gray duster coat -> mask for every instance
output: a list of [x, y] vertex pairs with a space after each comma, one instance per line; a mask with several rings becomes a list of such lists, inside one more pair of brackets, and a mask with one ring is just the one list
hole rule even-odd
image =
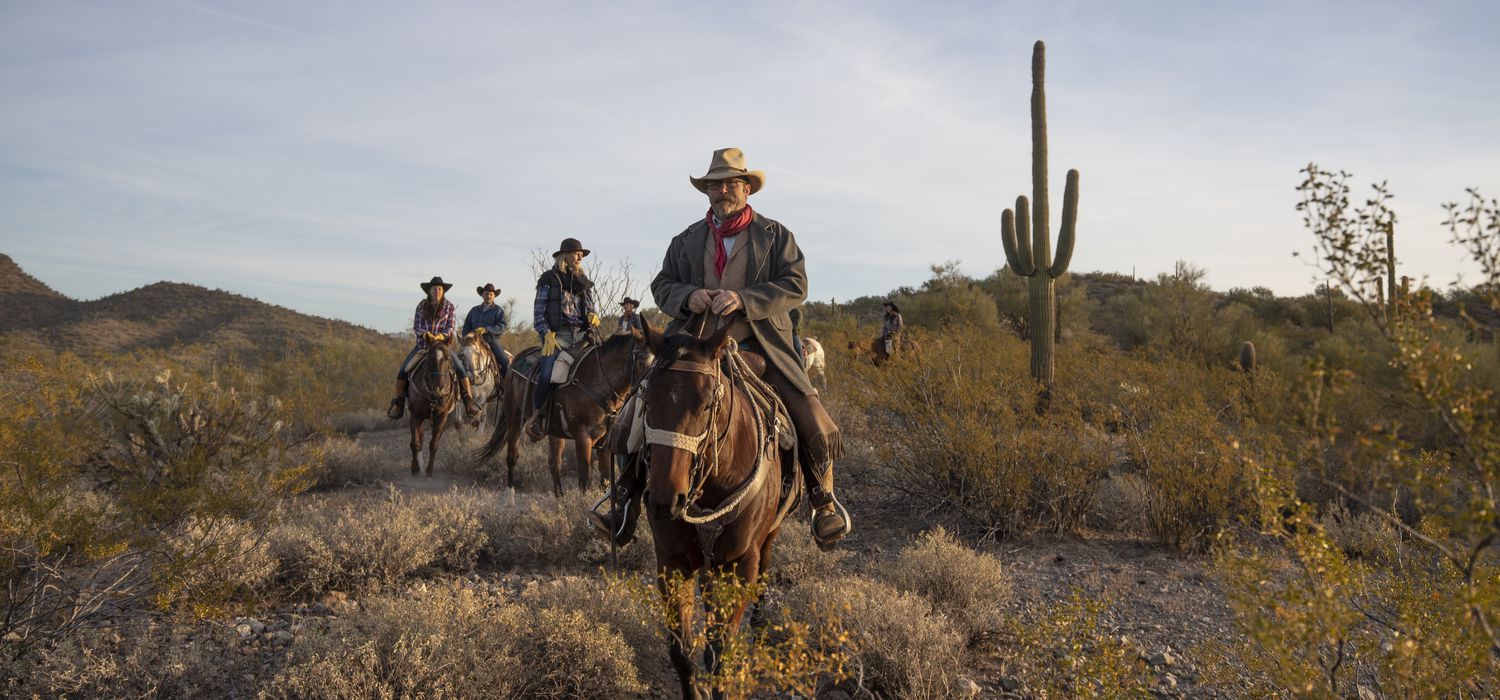
[[[803, 303], [808, 292], [804, 256], [792, 233], [778, 222], [756, 213], [746, 230], [739, 234], [737, 245], [745, 245], [749, 256], [745, 287], [738, 290], [751, 331], [772, 364], [804, 395], [817, 395], [799, 360], [792, 343], [790, 311]], [[706, 221], [700, 219], [671, 240], [659, 273], [650, 285], [657, 307], [674, 318], [667, 328], [667, 334], [679, 333], [690, 315], [686, 302], [692, 292], [703, 287], [705, 282], [704, 249], [713, 240]]]

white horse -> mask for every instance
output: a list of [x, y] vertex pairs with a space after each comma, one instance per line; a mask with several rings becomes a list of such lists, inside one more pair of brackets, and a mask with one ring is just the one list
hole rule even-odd
[[805, 336], [801, 338], [803, 349], [804, 367], [810, 379], [817, 379], [826, 384], [826, 365], [824, 348], [815, 338]]

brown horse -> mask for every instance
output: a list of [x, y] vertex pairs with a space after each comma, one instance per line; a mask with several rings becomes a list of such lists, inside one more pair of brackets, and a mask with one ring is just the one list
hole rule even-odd
[[[886, 350], [885, 341], [879, 338], [875, 338], [870, 340], [864, 348], [874, 364], [878, 366], [889, 360], [892, 354]], [[900, 353], [915, 353], [920, 351], [920, 346], [910, 336], [902, 334], [895, 342], [895, 352]], [[854, 351], [857, 347], [855, 341], [850, 341], [847, 348]]]
[[431, 477], [437, 446], [447, 424], [448, 418], [455, 406], [459, 392], [456, 372], [444, 347], [434, 343], [418, 354], [418, 359], [410, 373], [407, 394], [407, 404], [410, 415], [410, 425], [411, 475], [417, 475], [420, 470], [420, 455], [424, 424], [430, 419], [432, 424], [432, 433], [428, 449], [426, 476]]
[[[630, 390], [650, 366], [651, 358], [644, 336], [637, 332], [613, 335], [587, 355], [576, 361], [573, 377], [568, 383], [554, 386], [551, 401], [562, 412], [562, 425], [549, 425], [548, 465], [552, 476], [555, 495], [563, 495], [562, 470], [563, 452], [569, 439], [574, 443], [579, 489], [589, 488], [589, 467], [596, 459], [594, 448], [605, 435], [614, 415], [620, 408]], [[507, 486], [517, 487], [515, 471], [523, 424], [532, 410], [532, 386], [529, 378], [517, 370], [540, 348], [531, 347], [518, 354], [506, 379], [494, 431], [480, 455], [480, 460], [489, 460], [506, 447]], [[601, 450], [597, 456], [600, 486], [609, 467], [605, 452]]]
[[[784, 500], [781, 490], [783, 466], [791, 466], [792, 454], [779, 450], [774, 421], [761, 406], [779, 407], [773, 391], [752, 374], [751, 364], [733, 350], [728, 325], [703, 341], [685, 334], [664, 338], [647, 324], [644, 333], [659, 359], [641, 390], [646, 440], [646, 505], [654, 540], [661, 593], [676, 612], [675, 628], [669, 638], [669, 657], [680, 678], [684, 698], [703, 697], [693, 678], [697, 672], [688, 647], [695, 610], [693, 579], [703, 572], [726, 571], [742, 582], [755, 582], [769, 562], [772, 544], [783, 520], [800, 496], [800, 470], [793, 468], [792, 489]], [[725, 635], [736, 634], [748, 601], [734, 604], [723, 628], [709, 631], [703, 664], [710, 675], [716, 671]], [[760, 406], [745, 388], [759, 386]]]

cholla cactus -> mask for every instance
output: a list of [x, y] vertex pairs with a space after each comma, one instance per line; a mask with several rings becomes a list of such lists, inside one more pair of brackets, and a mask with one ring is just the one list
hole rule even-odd
[[1002, 239], [1009, 267], [1019, 275], [1029, 278], [1031, 357], [1031, 375], [1050, 391], [1054, 383], [1054, 351], [1056, 316], [1055, 279], [1066, 272], [1074, 247], [1079, 175], [1077, 170], [1069, 170], [1066, 181], [1061, 226], [1055, 258], [1051, 248], [1047, 181], [1048, 165], [1044, 83], [1045, 45], [1038, 40], [1034, 46], [1032, 66], [1033, 86], [1031, 101], [1033, 198], [1036, 206], [1032, 210], [1025, 195], [1018, 197], [1015, 210], [1006, 209], [1002, 216]]

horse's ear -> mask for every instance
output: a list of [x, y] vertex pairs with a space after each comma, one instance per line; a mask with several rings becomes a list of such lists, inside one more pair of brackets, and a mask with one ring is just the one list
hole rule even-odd
[[643, 343], [654, 353], [660, 353], [665, 343], [665, 339], [661, 332], [656, 329], [651, 325], [650, 321], [642, 317], [641, 320], [641, 326], [640, 330], [632, 329], [632, 335], [637, 343]]
[[717, 355], [733, 341], [730, 331], [732, 326], [730, 323], [725, 323], [704, 341], [704, 346], [712, 349], [712, 354]]

